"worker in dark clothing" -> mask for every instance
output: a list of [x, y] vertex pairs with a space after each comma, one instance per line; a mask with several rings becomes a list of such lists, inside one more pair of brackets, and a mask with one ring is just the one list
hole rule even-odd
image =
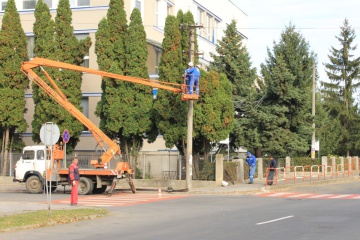
[[269, 168], [271, 169], [269, 169], [267, 182], [269, 186], [273, 185], [273, 181], [277, 165], [276, 160], [271, 154], [269, 158], [270, 159], [270, 163]]
[[72, 163], [69, 167], [69, 182], [72, 187], [71, 192], [71, 196], [70, 203], [73, 207], [73, 205], [77, 205], [78, 201], [78, 182], [80, 178], [78, 167], [78, 160], [75, 156]]
[[254, 176], [256, 168], [256, 157], [254, 156], [249, 152], [247, 152], [247, 155], [246, 162], [250, 168], [249, 172], [250, 178], [250, 182], [248, 183], [252, 184], [254, 181]]

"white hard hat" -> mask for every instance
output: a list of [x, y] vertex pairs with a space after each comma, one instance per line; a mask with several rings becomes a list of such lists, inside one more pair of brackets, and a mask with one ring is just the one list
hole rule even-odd
[[188, 65], [189, 66], [193, 67], [191, 66], [193, 66], [193, 62], [189, 62]]
[[201, 65], [199, 64], [197, 64], [196, 67], [201, 68]]

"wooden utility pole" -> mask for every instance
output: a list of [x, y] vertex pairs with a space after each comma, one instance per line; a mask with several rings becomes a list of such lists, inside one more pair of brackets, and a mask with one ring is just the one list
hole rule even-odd
[[[188, 111], [187, 133], [187, 137], [186, 158], [186, 187], [189, 192], [192, 188], [192, 179], [193, 173], [192, 175], [193, 165], [192, 153], [193, 143], [193, 136], [192, 138], [193, 130], [193, 111], [194, 109], [193, 104], [193, 100], [189, 100]], [[189, 51], [188, 53], [189, 61], [194, 62], [195, 58], [195, 30], [196, 28], [200, 28], [203, 26], [195, 25], [187, 25], [189, 26], [184, 26], [189, 29]]]
[[[313, 69], [312, 94], [312, 114], [313, 118], [314, 118], [315, 118], [315, 110], [316, 94], [316, 85], [315, 72], [316, 74], [315, 64], [313, 64]], [[314, 119], [313, 119], [313, 123], [312, 126], [313, 130], [311, 146], [311, 158], [314, 159], [315, 159], [315, 146], [316, 142], [315, 133], [315, 119]]]
[[[186, 186], [189, 192], [192, 188], [192, 176], [193, 176], [192, 172], [193, 164], [192, 153], [193, 141], [192, 137], [193, 129], [193, 100], [189, 100], [188, 111], [187, 133], [187, 139], [186, 158], [187, 162], [186, 167]], [[189, 37], [190, 39], [189, 44], [189, 59], [192, 63], [194, 60], [194, 28], [190, 28], [190, 32]]]

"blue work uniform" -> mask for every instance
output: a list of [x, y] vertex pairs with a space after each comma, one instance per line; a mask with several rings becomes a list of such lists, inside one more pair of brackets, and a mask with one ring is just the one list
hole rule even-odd
[[250, 178], [250, 183], [253, 183], [254, 179], [254, 176], [256, 168], [256, 157], [250, 154], [249, 154], [247, 158], [246, 157], [246, 162], [250, 167], [251, 168], [249, 172]]
[[192, 69], [190, 68], [186, 69], [185, 69], [184, 73], [185, 77], [185, 83], [188, 90], [189, 93], [190, 87], [191, 76], [192, 75], [188, 74], [188, 70]]
[[192, 67], [192, 68], [186, 70], [186, 74], [190, 76], [190, 84], [188, 85], [188, 89], [190, 94], [193, 94], [193, 89], [195, 85], [196, 90], [196, 94], [199, 94], [199, 84], [200, 72], [196, 67]]

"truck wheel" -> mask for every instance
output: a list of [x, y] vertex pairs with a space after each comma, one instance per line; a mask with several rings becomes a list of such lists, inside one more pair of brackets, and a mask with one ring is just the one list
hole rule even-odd
[[81, 195], [86, 195], [92, 193], [94, 186], [92, 180], [86, 177], [80, 177], [80, 179], [78, 183], [78, 194]]
[[30, 193], [37, 194], [43, 192], [43, 186], [42, 182], [39, 178], [38, 176], [30, 176], [26, 181], [26, 188]]
[[92, 193], [95, 194], [101, 194], [105, 192], [107, 188], [107, 186], [106, 185], [102, 185], [102, 187], [100, 188], [95, 188], [94, 186]]

